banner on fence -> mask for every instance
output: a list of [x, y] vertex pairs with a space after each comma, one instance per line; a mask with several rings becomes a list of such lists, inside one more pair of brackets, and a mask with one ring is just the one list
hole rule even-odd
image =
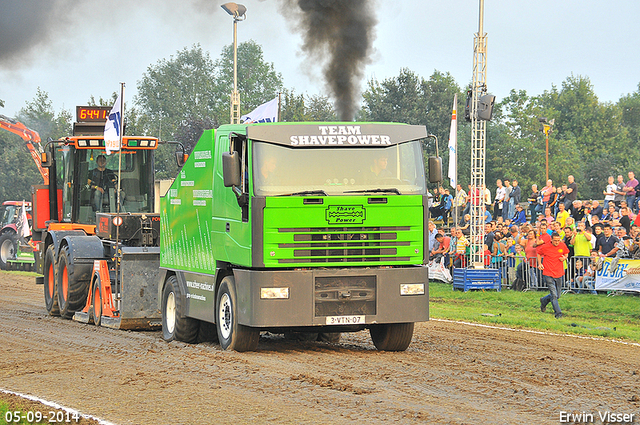
[[640, 292], [640, 260], [620, 259], [615, 270], [611, 266], [613, 258], [605, 257], [601, 270], [597, 271], [595, 290], [610, 291], [616, 290]]

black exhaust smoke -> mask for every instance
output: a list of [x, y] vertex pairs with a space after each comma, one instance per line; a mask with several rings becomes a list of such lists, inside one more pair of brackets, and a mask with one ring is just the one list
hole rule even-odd
[[72, 21], [71, 16], [80, 0], [38, 0], [22, 1], [0, 0], [0, 69], [17, 69], [42, 53], [37, 49], [53, 42], [62, 35], [66, 36], [66, 26]]
[[310, 58], [325, 64], [323, 69], [324, 77], [335, 103], [340, 120], [349, 121], [354, 119], [357, 107], [360, 90], [359, 84], [364, 74], [364, 68], [370, 61], [369, 57], [373, 50], [374, 28], [377, 22], [373, 9], [375, 3], [371, 0], [285, 0], [287, 12], [283, 11], [285, 16], [290, 16], [292, 10], [300, 16], [295, 28], [303, 34], [303, 49]]

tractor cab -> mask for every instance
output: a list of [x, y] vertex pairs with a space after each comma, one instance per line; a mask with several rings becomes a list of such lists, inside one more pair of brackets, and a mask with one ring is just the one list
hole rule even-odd
[[157, 139], [148, 137], [124, 137], [122, 152], [106, 155], [103, 138], [98, 136], [68, 137], [53, 145], [50, 169], [55, 177], [55, 191], [58, 195], [56, 199], [59, 222], [91, 225], [96, 224], [96, 213], [152, 213], [154, 204], [154, 184], [153, 180], [154, 170], [153, 152], [157, 147], [158, 143]]

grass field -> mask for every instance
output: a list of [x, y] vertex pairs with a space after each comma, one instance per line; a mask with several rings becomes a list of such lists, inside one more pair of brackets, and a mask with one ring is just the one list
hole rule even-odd
[[540, 312], [540, 297], [549, 293], [545, 291], [535, 291], [521, 292], [504, 289], [500, 292], [494, 291], [453, 291], [451, 284], [430, 281], [430, 317], [437, 318], [464, 321], [509, 327], [612, 338], [633, 342], [640, 342], [640, 296], [631, 295], [609, 296], [605, 294], [594, 295], [588, 294], [563, 294], [559, 300], [564, 317], [555, 320], [552, 306], [548, 305], [546, 313]]

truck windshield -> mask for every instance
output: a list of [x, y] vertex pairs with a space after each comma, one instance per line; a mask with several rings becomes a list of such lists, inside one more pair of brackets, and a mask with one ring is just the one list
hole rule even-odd
[[254, 194], [261, 196], [298, 195], [349, 195], [355, 193], [425, 194], [425, 180], [421, 146], [419, 141], [412, 141], [384, 148], [291, 148], [279, 145], [255, 141], [253, 149], [253, 170]]

